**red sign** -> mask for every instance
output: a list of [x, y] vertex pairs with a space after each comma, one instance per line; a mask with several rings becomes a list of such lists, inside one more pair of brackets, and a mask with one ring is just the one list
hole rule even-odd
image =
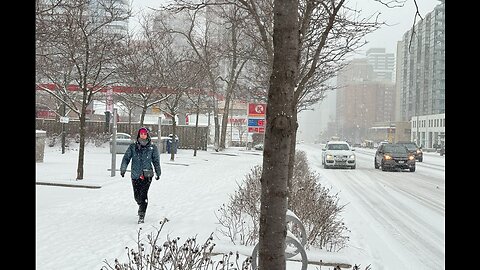
[[36, 117], [38, 118], [55, 119], [56, 115], [54, 111], [50, 110], [40, 110], [36, 112]]
[[246, 120], [245, 118], [230, 118], [229, 117], [228, 122], [232, 124], [241, 125], [245, 124]]
[[248, 127], [248, 132], [251, 133], [263, 133], [261, 134], [265, 133], [265, 128], [263, 127]]
[[266, 104], [262, 103], [249, 103], [248, 108], [248, 116], [263, 117], [265, 117], [266, 111]]

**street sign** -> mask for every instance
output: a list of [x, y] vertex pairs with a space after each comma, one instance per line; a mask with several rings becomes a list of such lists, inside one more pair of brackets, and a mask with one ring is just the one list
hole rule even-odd
[[263, 127], [248, 127], [248, 132], [251, 133], [261, 133], [261, 134], [265, 133], [265, 128]]
[[262, 103], [249, 103], [248, 108], [248, 116], [251, 117], [258, 117], [265, 118], [266, 110], [266, 104]]
[[59, 122], [62, 123], [68, 123], [69, 121], [69, 117], [60, 117]]
[[265, 125], [265, 119], [259, 118], [249, 118], [248, 121], [248, 126], [251, 127], [264, 127]]
[[247, 125], [248, 129], [248, 133], [265, 133], [265, 129], [266, 105], [265, 103], [249, 103], [248, 106], [248, 123]]

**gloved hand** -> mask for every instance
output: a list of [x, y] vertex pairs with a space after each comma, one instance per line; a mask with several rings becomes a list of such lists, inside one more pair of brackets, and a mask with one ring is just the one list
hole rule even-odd
[[120, 172], [121, 177], [124, 177], [125, 173], [126, 172]]
[[160, 176], [158, 175], [156, 175], [155, 180], [159, 180]]

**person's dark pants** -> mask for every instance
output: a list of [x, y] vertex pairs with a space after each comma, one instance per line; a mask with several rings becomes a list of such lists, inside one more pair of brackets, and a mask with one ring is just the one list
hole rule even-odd
[[134, 198], [138, 205], [139, 205], [138, 214], [140, 216], [145, 216], [146, 208], [147, 210], [148, 200], [148, 192], [152, 179], [150, 178], [149, 178], [142, 179], [132, 179], [132, 182], [134, 194]]

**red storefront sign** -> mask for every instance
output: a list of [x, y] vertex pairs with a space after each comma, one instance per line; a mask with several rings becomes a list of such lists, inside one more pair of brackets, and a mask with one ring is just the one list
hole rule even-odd
[[248, 132], [251, 133], [261, 133], [261, 134], [265, 133], [265, 128], [263, 127], [248, 127]]
[[55, 119], [56, 115], [54, 111], [50, 110], [40, 110], [36, 112], [36, 117], [38, 118], [51, 119]]
[[265, 118], [266, 112], [266, 104], [262, 103], [249, 103], [248, 108], [248, 116], [251, 117], [261, 117]]

